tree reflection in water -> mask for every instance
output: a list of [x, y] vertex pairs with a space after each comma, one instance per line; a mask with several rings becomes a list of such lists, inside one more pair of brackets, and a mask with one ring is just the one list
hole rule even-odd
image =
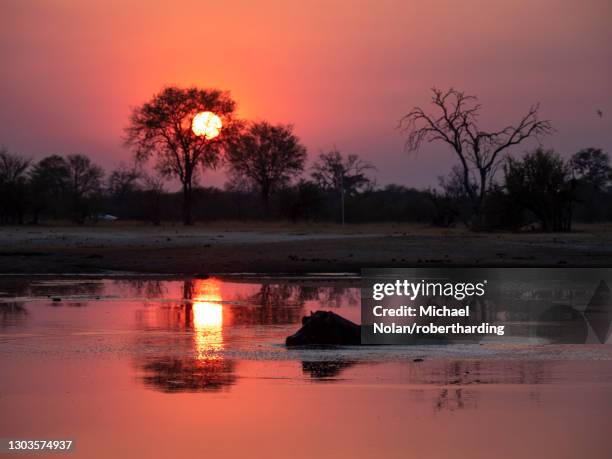
[[27, 310], [22, 302], [14, 302], [10, 301], [8, 302], [0, 302], [0, 329], [3, 329], [11, 327], [20, 325], [28, 316], [28, 312]]
[[[183, 284], [183, 301], [178, 304], [171, 304], [164, 308], [156, 308], [155, 328], [185, 332], [189, 332], [188, 336], [191, 342], [187, 347], [190, 355], [165, 355], [145, 358], [140, 364], [143, 374], [142, 378], [145, 385], [165, 392], [204, 391], [218, 391], [228, 387], [235, 383], [235, 362], [224, 357], [221, 353], [224, 347], [224, 312], [218, 281], [214, 279], [186, 280]], [[167, 349], [185, 349], [184, 335], [178, 334], [175, 338], [175, 344], [168, 343]]]
[[335, 360], [333, 361], [302, 361], [302, 370], [305, 375], [309, 375], [312, 380], [317, 381], [338, 381], [337, 377], [345, 370], [359, 363], [358, 361]]
[[192, 392], [219, 391], [235, 383], [236, 379], [234, 372], [235, 363], [230, 360], [220, 358], [214, 359], [203, 359], [162, 357], [147, 361], [142, 368], [144, 372], [143, 381], [147, 386], [166, 392]]
[[262, 283], [257, 292], [253, 294], [238, 296], [237, 300], [242, 305], [238, 306], [230, 307], [232, 314], [232, 325], [281, 325], [299, 323], [304, 312], [303, 310], [305, 299], [299, 285], [294, 285], [287, 283], [276, 284]]
[[[345, 287], [332, 286], [320, 287], [289, 282], [260, 284], [254, 293], [231, 292], [231, 299], [222, 298], [221, 283], [216, 278], [185, 280], [182, 285], [182, 301], [174, 303], [153, 304], [153, 315], [148, 320], [144, 315], [140, 315], [141, 329], [151, 331], [171, 331], [175, 332], [163, 338], [153, 339], [145, 338], [143, 343], [154, 349], [155, 345], [170, 351], [180, 349], [184, 352], [140, 357], [137, 365], [143, 372], [142, 379], [147, 386], [167, 392], [190, 391], [214, 391], [229, 387], [236, 382], [234, 361], [226, 357], [223, 351], [228, 347], [228, 326], [257, 326], [299, 324], [303, 315], [306, 302], [311, 301], [337, 308], [349, 290]], [[306, 364], [306, 371], [318, 379], [331, 378], [349, 364], [331, 363]], [[353, 293], [349, 301], [350, 305], [359, 300]], [[146, 291], [146, 286], [140, 285], [140, 291]], [[156, 289], [157, 294], [164, 291]]]
[[[236, 361], [227, 357], [227, 351], [236, 340], [256, 339], [257, 333], [251, 335], [259, 326], [298, 324], [308, 308], [333, 308], [352, 301], [347, 295], [355, 295], [356, 289], [334, 286], [316, 286], [294, 282], [265, 282], [259, 285], [245, 284], [248, 288], [228, 287], [215, 278], [201, 280], [186, 280], [181, 284], [183, 300], [172, 302], [151, 303], [151, 318], [142, 329], [153, 333], [145, 333], [143, 342], [151, 355], [140, 356], [137, 365], [142, 372], [142, 380], [148, 387], [165, 392], [214, 392], [228, 389], [237, 382]], [[536, 385], [551, 379], [552, 369], [548, 362], [454, 360], [425, 359], [424, 363], [409, 361], [402, 363], [401, 382], [410, 385], [436, 387], [438, 395], [434, 400], [435, 410], [456, 410], [476, 407], [477, 402], [475, 387], [484, 384], [519, 384]], [[302, 373], [312, 381], [330, 382], [341, 381], [343, 372], [363, 363], [352, 359], [331, 359], [327, 360], [302, 361]]]

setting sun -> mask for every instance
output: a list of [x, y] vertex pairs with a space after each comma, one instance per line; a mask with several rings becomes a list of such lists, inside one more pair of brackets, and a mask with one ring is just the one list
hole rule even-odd
[[201, 112], [195, 115], [192, 122], [192, 129], [195, 135], [199, 136], [203, 136], [207, 139], [211, 139], [218, 136], [222, 127], [222, 122], [219, 116], [209, 111]]

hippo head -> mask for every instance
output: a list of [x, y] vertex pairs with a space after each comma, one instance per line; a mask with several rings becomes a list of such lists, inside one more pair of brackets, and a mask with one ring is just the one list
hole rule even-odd
[[361, 337], [360, 326], [330, 311], [317, 311], [308, 316], [302, 318], [302, 328], [293, 335], [287, 337], [286, 342], [287, 346], [312, 345], [356, 345], [360, 344]]

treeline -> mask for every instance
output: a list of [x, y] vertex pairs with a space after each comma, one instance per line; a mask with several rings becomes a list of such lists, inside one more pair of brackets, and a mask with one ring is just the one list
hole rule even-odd
[[[0, 224], [18, 224], [67, 219], [80, 223], [118, 218], [154, 222], [181, 220], [183, 224], [220, 219], [278, 219], [347, 222], [393, 221], [398, 222], [426, 222], [443, 227], [464, 224], [473, 230], [515, 230], [531, 227], [547, 231], [571, 231], [572, 221], [612, 221], [612, 175], [608, 153], [592, 148], [579, 151], [566, 161], [556, 152], [539, 148], [517, 159], [507, 153], [529, 139], [538, 140], [554, 131], [550, 121], [539, 119], [539, 105], [533, 105], [513, 124], [487, 131], [479, 126], [481, 106], [477, 97], [451, 88], [444, 91], [433, 88], [430, 108], [414, 107], [401, 119], [400, 129], [406, 136], [406, 149], [415, 152], [425, 143], [442, 143], [453, 152], [458, 162], [448, 176], [440, 178], [438, 186], [423, 191], [398, 185], [376, 187], [372, 175], [375, 168], [355, 155], [344, 155], [336, 149], [319, 155], [311, 167], [306, 168], [307, 150], [289, 125], [237, 119], [236, 104], [228, 92], [212, 89], [167, 87], [133, 110], [125, 130], [124, 143], [133, 153], [134, 166], [122, 165], [108, 174], [85, 155], [49, 156], [35, 163], [5, 150], [0, 151]], [[229, 184], [223, 189], [198, 187], [198, 176], [207, 169], [225, 166]], [[170, 192], [165, 189], [167, 179], [180, 184], [180, 192]], [[154, 176], [143, 172], [145, 163], [154, 161]]]
[[[277, 219], [300, 221], [340, 222], [344, 216], [347, 223], [370, 222], [419, 222], [442, 226], [464, 224], [472, 227], [476, 210], [463, 184], [460, 169], [456, 168], [447, 176], [440, 179], [437, 187], [425, 191], [398, 185], [376, 187], [372, 175], [374, 167], [354, 155], [346, 156], [334, 150], [319, 156], [308, 170], [301, 164], [293, 178], [263, 196], [260, 188], [240, 181], [229, 167], [230, 182], [226, 188], [196, 187], [192, 190], [192, 215], [196, 221]], [[168, 191], [161, 176], [145, 174], [139, 167], [122, 165], [107, 173], [85, 155], [49, 156], [36, 162], [1, 149], [0, 154], [0, 224], [34, 224], [60, 220], [70, 220], [81, 224], [115, 216], [122, 220], [138, 220], [159, 224], [164, 221], [181, 221], [183, 193]], [[570, 231], [572, 221], [596, 222], [612, 221], [612, 171], [608, 154], [599, 149], [580, 150], [565, 162], [555, 151], [538, 149], [518, 158], [506, 157], [498, 182], [491, 182], [478, 217], [481, 230], [517, 230], [531, 227], [549, 231]]]
[[539, 148], [519, 158], [508, 156], [501, 164], [503, 178], [501, 182], [490, 181], [479, 208], [474, 208], [472, 196], [466, 190], [462, 180], [460, 167], [454, 168], [448, 177], [440, 179], [441, 192], [433, 191], [432, 198], [436, 206], [437, 225], [450, 225], [458, 220], [473, 228], [488, 230], [518, 230], [526, 227], [555, 232], [571, 231], [572, 221], [599, 222], [612, 220], [612, 172], [609, 155], [600, 149], [589, 148], [578, 151], [566, 162], [556, 151]]

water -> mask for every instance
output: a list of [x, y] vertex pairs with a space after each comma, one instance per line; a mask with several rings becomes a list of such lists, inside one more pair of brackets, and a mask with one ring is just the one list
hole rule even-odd
[[190, 457], [212, 455], [219, 457], [470, 457], [546, 457], [609, 457], [612, 414], [612, 345], [477, 345], [378, 347], [351, 347], [289, 350], [283, 346], [284, 338], [298, 329], [301, 317], [317, 309], [329, 309], [359, 322], [359, 285], [357, 279], [322, 276], [309, 278], [219, 278], [184, 280], [146, 279], [98, 279], [6, 278], [0, 281], [0, 438], [74, 438], [76, 451], [69, 457]]

